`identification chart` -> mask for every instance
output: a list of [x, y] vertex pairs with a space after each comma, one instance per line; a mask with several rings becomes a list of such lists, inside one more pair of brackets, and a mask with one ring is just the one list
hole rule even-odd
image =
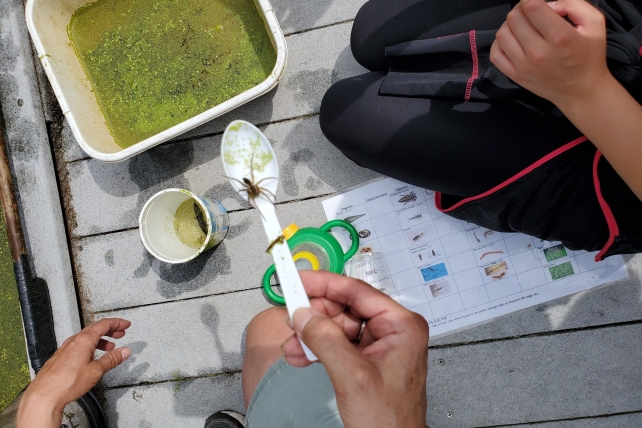
[[[383, 291], [409, 309], [422, 315], [429, 323], [432, 337], [458, 330], [531, 306], [628, 277], [628, 273], [622, 256], [612, 256], [598, 263], [594, 260], [596, 253], [569, 250], [559, 242], [549, 242], [518, 233], [500, 233], [442, 214], [434, 205], [434, 192], [400, 182], [389, 177], [323, 201], [324, 210], [329, 220], [338, 219], [346, 220], [355, 226], [360, 236], [360, 252], [380, 252], [384, 254], [389, 273], [380, 283]], [[351, 244], [350, 236], [345, 230], [336, 228], [332, 232], [346, 250]]]

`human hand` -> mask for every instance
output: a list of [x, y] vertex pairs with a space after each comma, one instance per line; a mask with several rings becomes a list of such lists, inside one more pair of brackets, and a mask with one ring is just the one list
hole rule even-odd
[[[547, 99], [563, 110], [568, 104], [580, 101], [605, 80], [612, 77], [606, 65], [606, 32], [605, 19], [602, 12], [584, 0], [560, 0], [556, 2], [547, 3], [543, 0], [522, 0], [509, 13], [506, 21], [497, 33], [496, 39], [491, 48], [490, 59], [500, 70], [516, 83], [539, 96]], [[566, 21], [563, 17], [567, 17], [575, 26]]]
[[[46, 363], [26, 390], [21, 400], [17, 420], [17, 427], [50, 426], [59, 428], [64, 407], [69, 403], [79, 398], [91, 389], [102, 377], [105, 373], [119, 365], [131, 355], [131, 351], [126, 348], [115, 349], [115, 344], [101, 337], [106, 336], [119, 339], [125, 335], [125, 330], [131, 325], [131, 321], [115, 318], [106, 318], [92, 324], [73, 336], [69, 337]], [[108, 352], [98, 360], [94, 360], [94, 353], [96, 349]]]
[[[322, 271], [302, 271], [301, 275], [306, 291], [310, 297], [312, 309], [303, 308], [296, 311], [293, 320], [296, 333], [325, 366], [335, 390], [339, 412], [346, 428], [359, 427], [425, 427], [427, 401], [426, 388], [428, 344], [428, 327], [426, 321], [419, 315], [409, 311], [384, 294], [362, 281]], [[299, 342], [294, 335], [283, 343], [282, 347], [287, 363], [301, 368], [311, 364], [307, 359]], [[368, 320], [360, 342], [355, 344], [350, 341], [357, 337], [364, 319]]]

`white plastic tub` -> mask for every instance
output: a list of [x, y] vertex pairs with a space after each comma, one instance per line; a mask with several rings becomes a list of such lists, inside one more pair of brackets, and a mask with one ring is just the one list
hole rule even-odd
[[268, 92], [276, 86], [285, 69], [287, 58], [287, 50], [285, 40], [273, 10], [268, 0], [253, 0], [264, 20], [267, 29], [277, 53], [276, 65], [268, 78], [258, 85], [181, 123], [125, 149], [117, 145], [109, 130], [85, 73], [68, 37], [67, 28], [73, 14], [79, 8], [95, 0], [28, 0], [26, 7], [26, 19], [28, 28], [41, 61], [65, 116], [79, 145], [90, 157], [107, 162], [117, 162], [127, 159], [196, 127], [212, 119], [230, 111]]

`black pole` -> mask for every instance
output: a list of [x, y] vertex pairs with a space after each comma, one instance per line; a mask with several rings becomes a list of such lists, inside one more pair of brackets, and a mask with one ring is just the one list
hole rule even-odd
[[0, 199], [4, 215], [6, 226], [14, 267], [14, 271], [19, 297], [26, 338], [29, 359], [32, 367], [36, 373], [41, 369], [47, 359], [51, 357], [57, 348], [50, 298], [46, 282], [40, 278], [35, 278], [31, 270], [29, 258], [27, 254], [18, 207], [16, 199], [2, 123], [0, 119]]

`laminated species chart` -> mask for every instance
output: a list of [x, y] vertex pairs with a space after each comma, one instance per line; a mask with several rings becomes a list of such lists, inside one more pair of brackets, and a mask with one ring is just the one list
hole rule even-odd
[[[391, 276], [381, 280], [383, 291], [407, 308], [422, 315], [429, 323], [432, 337], [458, 330], [531, 306], [628, 277], [628, 273], [622, 256], [612, 256], [601, 262], [595, 262], [595, 253], [572, 251], [558, 242], [550, 242], [522, 234], [493, 231], [443, 214], [434, 205], [434, 192], [403, 183], [388, 177], [323, 201], [324, 210], [329, 220], [340, 219], [350, 222], [357, 228], [360, 236], [360, 252], [383, 252]], [[341, 228], [332, 231], [346, 251], [351, 242], [349, 234]]]

